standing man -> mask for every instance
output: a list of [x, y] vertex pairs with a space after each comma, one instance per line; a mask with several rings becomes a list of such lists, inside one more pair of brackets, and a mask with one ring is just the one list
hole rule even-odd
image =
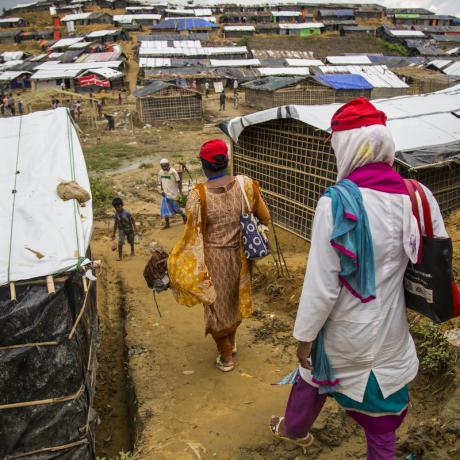
[[233, 83], [233, 89], [234, 95], [236, 95], [238, 90], [238, 81], [235, 79]]
[[102, 119], [102, 109], [103, 105], [101, 101], [102, 100], [98, 100], [96, 104], [98, 116], [99, 119]]
[[220, 106], [219, 111], [225, 111], [225, 107], [226, 97], [225, 92], [223, 89], [219, 97], [220, 102]]
[[16, 114], [16, 105], [14, 97], [12, 93], [9, 94], [8, 103], [10, 112], [12, 116], [15, 116]]
[[205, 84], [205, 97], [208, 98], [210, 89], [210, 86], [208, 81], [206, 81]]
[[[180, 177], [176, 170], [169, 165], [169, 160], [164, 158], [160, 162], [161, 168], [159, 172], [158, 179], [162, 192], [162, 196], [167, 198], [169, 206], [175, 214], [179, 214], [182, 216], [184, 224], [185, 224], [187, 220], [185, 212], [179, 205], [178, 200], [182, 187], [182, 185]], [[165, 223], [162, 229], [166, 229], [170, 227], [170, 218], [165, 216]]]
[[21, 96], [22, 95], [18, 93], [17, 96], [18, 97], [17, 100], [18, 113], [20, 116], [24, 114], [24, 108], [23, 101]]
[[77, 121], [79, 122], [81, 117], [81, 102], [79, 99], [75, 105]]

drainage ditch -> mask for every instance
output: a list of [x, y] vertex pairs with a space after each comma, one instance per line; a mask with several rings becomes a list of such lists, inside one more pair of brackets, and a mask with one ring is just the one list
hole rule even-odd
[[99, 459], [114, 460], [118, 458], [121, 452], [132, 452], [134, 444], [134, 400], [131, 382], [127, 370], [127, 352], [124, 327], [125, 315], [125, 293], [122, 281], [106, 265], [106, 269], [101, 272], [98, 278], [98, 306], [101, 335], [98, 353], [98, 362], [96, 392], [94, 407], [98, 414], [98, 424], [96, 432], [96, 454]]

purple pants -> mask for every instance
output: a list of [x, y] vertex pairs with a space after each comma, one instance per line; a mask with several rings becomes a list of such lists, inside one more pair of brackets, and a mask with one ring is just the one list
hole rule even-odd
[[[318, 389], [305, 382], [299, 375], [296, 382], [292, 388], [287, 405], [285, 413], [285, 426], [287, 435], [292, 438], [302, 438], [306, 436], [321, 411], [327, 396], [318, 394]], [[381, 417], [372, 417], [356, 412], [347, 411], [365, 430], [367, 442], [367, 456], [368, 460], [392, 460], [395, 458], [396, 444], [396, 435], [395, 431], [399, 426], [404, 418], [405, 412], [400, 415], [382, 417], [386, 422], [381, 426], [384, 427], [384, 432], [376, 428], [375, 420], [367, 420]]]

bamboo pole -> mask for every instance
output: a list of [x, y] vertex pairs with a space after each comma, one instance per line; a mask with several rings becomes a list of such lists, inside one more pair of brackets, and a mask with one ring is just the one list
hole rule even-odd
[[10, 283], [9, 288], [10, 286], [10, 295], [11, 301], [17, 302], [16, 290], [15, 283]]
[[53, 276], [50, 275], [46, 277], [46, 282], [47, 290], [49, 295], [52, 295], [56, 293], [54, 281]]

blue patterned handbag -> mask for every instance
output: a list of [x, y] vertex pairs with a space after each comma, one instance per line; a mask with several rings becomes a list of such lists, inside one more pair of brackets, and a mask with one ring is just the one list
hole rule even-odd
[[261, 229], [262, 225], [259, 219], [252, 213], [249, 201], [246, 195], [244, 187], [244, 180], [243, 176], [237, 176], [237, 180], [241, 188], [243, 200], [242, 201], [242, 213], [240, 219], [242, 233], [244, 252], [247, 259], [252, 260], [264, 257], [270, 254], [270, 248], [268, 238]]

